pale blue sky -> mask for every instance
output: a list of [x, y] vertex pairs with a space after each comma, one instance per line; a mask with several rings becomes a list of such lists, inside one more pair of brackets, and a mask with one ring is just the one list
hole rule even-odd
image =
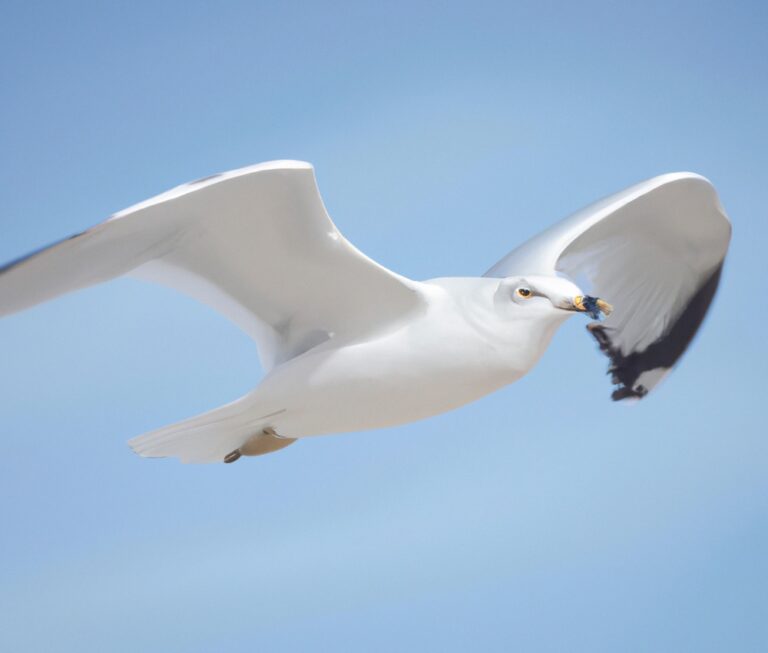
[[369, 256], [413, 278], [480, 274], [521, 240], [594, 199], [656, 174], [691, 169], [712, 179], [734, 223], [733, 247], [713, 311], [682, 365], [653, 397], [634, 407], [612, 404], [604, 360], [576, 318], [564, 327], [538, 368], [522, 382], [459, 411], [398, 429], [310, 440], [272, 456], [231, 465], [191, 466], [138, 459], [124, 444], [129, 437], [229, 401], [248, 390], [260, 377], [254, 345], [214, 312], [165, 289], [120, 279], [0, 321], [0, 648], [11, 651], [225, 652], [256, 651], [765, 651], [768, 646], [768, 446], [765, 435], [766, 175], [768, 168], [768, 10], [759, 2], [302, 3], [214, 2], [5, 2], [0, 7], [0, 262], [95, 223], [113, 212], [186, 180], [268, 159], [297, 158], [314, 162], [323, 197], [339, 228]]

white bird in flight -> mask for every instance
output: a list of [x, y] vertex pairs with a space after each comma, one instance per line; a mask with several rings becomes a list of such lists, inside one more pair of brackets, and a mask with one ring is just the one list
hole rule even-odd
[[[537, 363], [558, 327], [577, 312], [606, 317], [587, 326], [610, 361], [614, 400], [644, 397], [678, 361], [700, 326], [715, 293], [730, 238], [730, 224], [710, 182], [694, 173], [672, 173], [646, 180], [579, 211], [513, 250], [481, 277], [413, 281], [384, 268], [361, 253], [338, 231], [324, 208], [310, 163], [278, 160], [216, 175], [185, 184], [113, 215], [103, 223], [0, 268], [0, 316], [11, 314], [62, 294], [126, 275], [168, 285], [220, 311], [255, 339], [265, 376], [257, 387], [238, 400], [204, 414], [132, 439], [128, 444], [145, 457], [176, 456], [184, 462], [233, 462], [243, 455], [259, 455], [280, 449], [303, 437], [394, 426], [452, 410], [518, 380]], [[573, 282], [586, 278], [595, 296], [588, 295]]]

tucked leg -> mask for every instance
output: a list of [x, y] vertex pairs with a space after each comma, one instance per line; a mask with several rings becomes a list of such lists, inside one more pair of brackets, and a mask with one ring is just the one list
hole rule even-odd
[[225, 456], [224, 463], [232, 463], [238, 460], [242, 456], [258, 456], [277, 451], [288, 446], [297, 440], [293, 438], [284, 438], [278, 435], [273, 428], [267, 427], [262, 430], [247, 440], [241, 447]]

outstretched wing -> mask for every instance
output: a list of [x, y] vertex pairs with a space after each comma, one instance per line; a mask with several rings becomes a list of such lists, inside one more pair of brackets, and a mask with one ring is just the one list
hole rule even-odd
[[362, 254], [341, 235], [324, 209], [311, 164], [280, 160], [216, 175], [181, 186], [118, 213], [91, 229], [0, 268], [0, 315], [12, 313], [67, 292], [127, 274], [175, 288], [215, 308], [235, 322], [256, 340], [263, 366], [266, 370], [332, 337], [353, 338], [385, 327], [423, 305], [417, 284], [386, 269]]
[[515, 275], [564, 273], [578, 281], [585, 279], [591, 284], [593, 293], [613, 303], [614, 311], [603, 323], [591, 323], [588, 328], [611, 361], [610, 372], [615, 385], [613, 400], [644, 396], [669, 372], [691, 342], [705, 315], [716, 291], [731, 232], [730, 223], [709, 180], [692, 173], [673, 173], [650, 179], [604, 199], [574, 214], [512, 251], [488, 271], [485, 276], [502, 277]]

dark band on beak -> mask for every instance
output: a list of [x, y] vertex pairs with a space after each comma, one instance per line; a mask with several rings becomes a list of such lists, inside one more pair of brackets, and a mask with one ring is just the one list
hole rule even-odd
[[593, 319], [599, 319], [601, 311], [606, 317], [612, 313], [613, 308], [610, 304], [599, 298], [591, 296], [580, 296], [575, 297], [573, 301], [575, 309], [588, 314]]

